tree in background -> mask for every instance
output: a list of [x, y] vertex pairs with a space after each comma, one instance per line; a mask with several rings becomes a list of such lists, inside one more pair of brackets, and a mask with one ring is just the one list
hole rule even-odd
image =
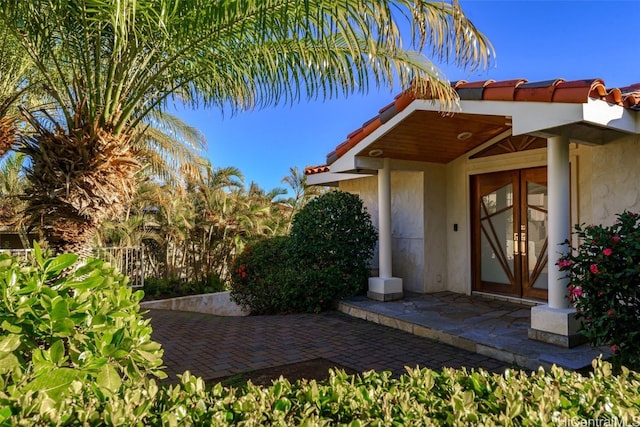
[[17, 39], [4, 24], [0, 21], [0, 70], [2, 70], [2, 77], [0, 81], [0, 159], [17, 144], [21, 118], [17, 106], [31, 101], [28, 90], [30, 84], [35, 80], [33, 64], [29, 57], [25, 55]]
[[[450, 104], [457, 96], [429, 59], [420, 53], [428, 45], [434, 58], [472, 67], [486, 65], [491, 55], [490, 43], [467, 19], [456, 2], [413, 0], [334, 0], [314, 1], [262, 0], [226, 1], [132, 0], [110, 1], [80, 0], [0, 0], [0, 21], [19, 42], [23, 55], [33, 60], [42, 89], [52, 101], [44, 108], [22, 110], [35, 132], [21, 141], [22, 151], [30, 157], [29, 179], [31, 186], [28, 210], [33, 220], [41, 226], [52, 248], [88, 255], [95, 232], [106, 219], [117, 217], [132, 203], [143, 156], [157, 148], [144, 136], [154, 119], [153, 112], [164, 111], [169, 100], [235, 111], [311, 99], [324, 99], [368, 90], [370, 86], [390, 86], [396, 79], [404, 88], [411, 85], [417, 96], [430, 95]], [[407, 21], [414, 50], [402, 49], [399, 23]]]
[[24, 201], [21, 197], [23, 194], [27, 184], [23, 171], [24, 155], [17, 153], [13, 153], [4, 157], [0, 164], [0, 227], [5, 227], [9, 230], [17, 232], [23, 247], [27, 248], [31, 246], [27, 233], [23, 214], [24, 210]]
[[230, 275], [229, 267], [238, 253], [248, 244], [268, 237], [282, 235], [287, 232], [286, 226], [291, 208], [280, 200], [284, 190], [278, 188], [266, 191], [253, 182], [245, 189], [242, 172], [235, 167], [215, 168], [208, 163], [203, 173], [194, 179], [169, 183], [148, 177], [138, 188], [135, 196], [123, 217], [103, 222], [94, 240], [94, 247], [117, 246], [145, 246], [146, 260], [145, 269], [146, 277], [165, 281], [175, 288], [190, 284], [227, 283]]
[[286, 183], [291, 189], [294, 196], [285, 201], [291, 208], [287, 220], [287, 231], [289, 231], [295, 215], [298, 212], [312, 199], [323, 194], [324, 191], [322, 187], [307, 185], [307, 177], [303, 171], [299, 170], [297, 166], [293, 167], [290, 167], [288, 175], [282, 178], [282, 183]]

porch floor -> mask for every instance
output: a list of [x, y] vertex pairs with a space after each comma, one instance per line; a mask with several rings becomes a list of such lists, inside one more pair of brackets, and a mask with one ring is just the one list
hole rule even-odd
[[373, 300], [363, 296], [353, 298], [340, 302], [338, 310], [352, 316], [395, 328], [510, 363], [522, 368], [536, 370], [542, 365], [546, 370], [554, 364], [572, 370], [577, 370], [590, 367], [592, 360], [602, 354], [604, 358], [612, 356], [608, 348], [597, 348], [587, 344], [569, 349], [528, 339], [531, 305], [492, 298], [482, 295], [468, 295], [449, 292], [440, 292], [429, 294], [406, 293], [401, 300], [382, 302]]

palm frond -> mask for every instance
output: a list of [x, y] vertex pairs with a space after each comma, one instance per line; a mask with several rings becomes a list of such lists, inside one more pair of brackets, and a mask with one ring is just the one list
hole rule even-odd
[[134, 146], [142, 163], [147, 165], [153, 173], [161, 179], [169, 183], [177, 183], [185, 179], [193, 181], [197, 181], [201, 179], [206, 163], [202, 155], [206, 141], [203, 134], [197, 129], [189, 125], [175, 115], [162, 111], [153, 111], [146, 120], [146, 126], [142, 124], [138, 127], [142, 128], [134, 139]]

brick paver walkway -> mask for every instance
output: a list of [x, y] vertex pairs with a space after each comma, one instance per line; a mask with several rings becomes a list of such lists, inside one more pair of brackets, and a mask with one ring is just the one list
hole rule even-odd
[[338, 312], [268, 316], [230, 317], [219, 317], [205, 314], [162, 310], [151, 310], [147, 316], [151, 318], [154, 340], [160, 342], [164, 349], [164, 362], [168, 376], [175, 381], [175, 375], [188, 370], [193, 374], [209, 380], [243, 372], [322, 358], [357, 371], [378, 370], [387, 370], [399, 375], [405, 372], [404, 366], [438, 368], [446, 367], [479, 367], [501, 373], [509, 364], [381, 325], [354, 318]]

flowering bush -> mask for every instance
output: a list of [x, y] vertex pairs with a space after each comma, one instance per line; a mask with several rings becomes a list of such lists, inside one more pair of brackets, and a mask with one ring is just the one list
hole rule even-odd
[[252, 245], [248, 245], [242, 253], [235, 260], [232, 275], [231, 296], [234, 301], [246, 308], [250, 309], [253, 314], [271, 314], [292, 311], [288, 305], [289, 298], [297, 299], [290, 295], [291, 290], [300, 289], [298, 276], [291, 260], [288, 237], [280, 236], [260, 241]]
[[569, 289], [569, 298], [576, 308], [578, 318], [582, 319], [581, 332], [596, 345], [609, 345], [614, 354], [614, 361], [619, 365], [624, 365], [637, 370], [640, 368], [640, 297], [638, 290], [640, 285], [640, 215], [626, 211], [618, 215], [618, 219], [612, 226], [576, 225], [575, 234], [580, 238], [581, 244], [559, 260], [558, 267], [568, 273], [570, 280]]

